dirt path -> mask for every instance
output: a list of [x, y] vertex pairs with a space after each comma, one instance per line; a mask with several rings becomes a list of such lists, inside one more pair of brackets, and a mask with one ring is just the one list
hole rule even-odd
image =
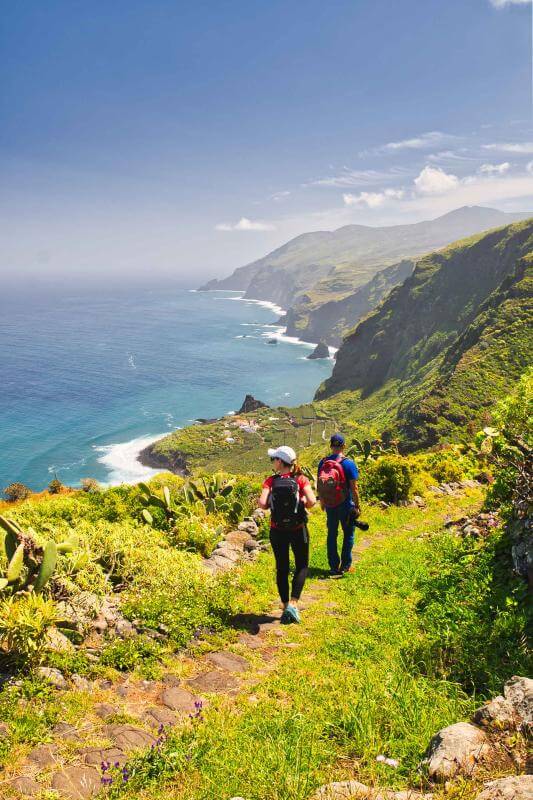
[[[39, 798], [54, 789], [61, 798], [80, 800], [93, 797], [113, 781], [128, 780], [128, 760], [137, 754], [163, 745], [168, 730], [194, 727], [208, 709], [220, 718], [239, 705], [258, 702], [256, 693], [261, 694], [263, 685], [282, 660], [285, 668], [299, 661], [298, 648], [308, 649], [312, 638], [321, 637], [320, 625], [330, 618], [344, 616], [335, 587], [347, 581], [358, 580], [357, 574], [337, 580], [326, 578], [326, 571], [314, 566], [306, 584], [301, 604], [303, 625], [281, 626], [279, 601], [275, 599], [263, 615], [242, 614], [233, 618], [234, 641], [230, 642], [216, 637], [197, 642], [168, 662], [168, 670], [158, 681], [140, 680], [130, 676], [117, 680], [82, 681], [74, 690], [79, 706], [78, 718], [67, 715], [53, 726], [50, 739], [31, 750], [23, 762], [8, 766], [0, 790], [0, 798], [32, 797]], [[375, 533], [359, 540], [353, 555], [355, 564], [367, 548], [378, 545], [391, 529], [375, 527]], [[415, 509], [396, 532], [406, 534], [414, 528], [421, 532], [427, 515], [423, 509]], [[448, 509], [444, 506], [438, 511], [441, 523]], [[57, 704], [61, 707], [61, 691]]]

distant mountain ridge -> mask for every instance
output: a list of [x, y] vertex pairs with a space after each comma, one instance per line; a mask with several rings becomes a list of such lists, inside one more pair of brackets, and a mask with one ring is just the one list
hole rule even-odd
[[334, 231], [320, 231], [301, 234], [262, 258], [237, 269], [226, 279], [213, 279], [199, 288], [204, 291], [216, 289], [230, 289], [244, 291], [247, 298], [272, 301], [286, 308], [292, 304], [302, 295], [339, 299], [370, 280], [378, 271], [399, 261], [434, 250], [466, 236], [526, 218], [529, 214], [509, 214], [494, 209], [478, 207], [463, 207], [432, 220], [403, 225], [376, 227], [349, 224]]
[[378, 409], [406, 442], [418, 447], [429, 446], [447, 438], [453, 438], [458, 427], [481, 422], [484, 414], [532, 362], [533, 344], [533, 223], [532, 219], [505, 227], [460, 242], [419, 259], [412, 275], [390, 293], [381, 305], [366, 317], [344, 341], [338, 353], [332, 375], [317, 392], [316, 399], [333, 398], [343, 392], [353, 393], [358, 417], [366, 420]]

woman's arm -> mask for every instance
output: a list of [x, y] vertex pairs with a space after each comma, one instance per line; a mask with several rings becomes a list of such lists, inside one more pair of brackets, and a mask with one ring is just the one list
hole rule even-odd
[[270, 490], [267, 486], [267, 488], [263, 488], [259, 500], [259, 507], [266, 510], [269, 506], [269, 500]]
[[306, 508], [311, 508], [317, 503], [316, 498], [310, 484], [307, 484], [303, 489], [304, 499], [304, 503]]

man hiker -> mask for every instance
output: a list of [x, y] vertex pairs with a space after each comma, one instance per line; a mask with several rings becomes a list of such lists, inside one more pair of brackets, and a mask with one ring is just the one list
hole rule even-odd
[[[354, 544], [356, 520], [360, 513], [360, 500], [357, 480], [359, 475], [358, 468], [354, 461], [344, 456], [343, 451], [345, 443], [344, 437], [338, 432], [330, 437], [330, 447], [331, 453], [320, 461], [318, 466], [317, 491], [321, 506], [327, 513], [327, 553], [331, 576], [338, 576], [353, 571], [352, 562], [352, 551]], [[337, 539], [339, 522], [343, 532], [343, 541], [340, 559], [338, 554]]]

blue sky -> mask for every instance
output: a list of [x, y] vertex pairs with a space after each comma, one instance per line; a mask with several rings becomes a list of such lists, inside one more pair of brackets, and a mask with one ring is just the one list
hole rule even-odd
[[0, 34], [2, 214], [7, 222], [1, 241], [5, 273], [13, 276], [108, 280], [115, 275], [144, 280], [178, 277], [196, 283], [200, 276], [221, 274], [265, 253], [298, 233], [351, 223], [392, 224], [430, 218], [464, 204], [490, 205], [508, 210], [533, 210], [533, 133], [531, 129], [531, 4], [526, 0], [405, 0], [395, 3], [385, 0], [197, 0], [193, 3], [163, 0], [27, 0], [4, 7]]

